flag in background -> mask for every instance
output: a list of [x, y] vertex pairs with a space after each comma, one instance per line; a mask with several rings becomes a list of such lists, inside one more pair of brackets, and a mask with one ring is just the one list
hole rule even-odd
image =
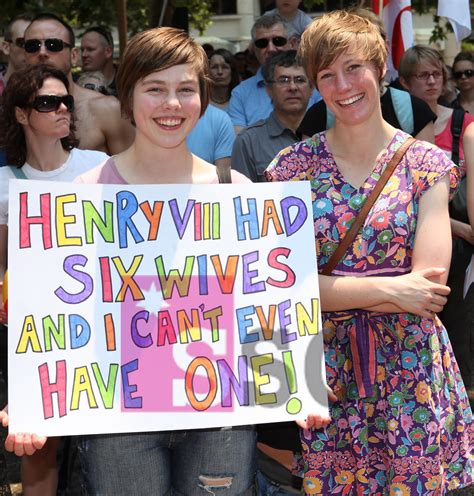
[[471, 33], [471, 20], [469, 0], [438, 0], [438, 8], [437, 15], [440, 16], [445, 17], [451, 22], [457, 42], [459, 43]]
[[[397, 70], [399, 63], [401, 57], [406, 50], [413, 45], [413, 26], [411, 10], [411, 0], [372, 0], [372, 8], [374, 12], [382, 18], [387, 35], [387, 39], [389, 43], [389, 57], [387, 65], [389, 79], [397, 78]], [[379, 13], [381, 6], [383, 8], [382, 17]], [[450, 2], [453, 0], [445, 0]]]

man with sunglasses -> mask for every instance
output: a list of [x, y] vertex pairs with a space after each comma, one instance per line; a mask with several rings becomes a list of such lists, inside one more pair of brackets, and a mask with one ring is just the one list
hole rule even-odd
[[25, 65], [25, 59], [23, 47], [24, 33], [30, 23], [33, 16], [29, 14], [21, 14], [14, 17], [7, 25], [4, 30], [4, 40], [0, 45], [0, 52], [3, 53], [7, 60], [7, 66], [6, 71], [0, 74], [0, 95], [2, 94], [5, 86], [10, 76]]
[[[268, 117], [273, 110], [273, 104], [266, 90], [261, 67], [254, 76], [242, 82], [233, 89], [227, 111], [234, 125], [236, 132], [240, 133], [243, 128]], [[290, 25], [276, 14], [262, 16], [255, 21], [251, 31], [251, 45], [257, 59], [261, 66], [273, 55], [277, 53], [296, 48], [296, 40]], [[319, 92], [314, 91], [310, 100], [310, 106], [320, 100]]]
[[30, 65], [35, 65], [41, 63], [51, 65], [63, 72], [69, 80], [70, 90], [75, 102], [74, 116], [80, 148], [104, 151], [111, 155], [118, 153], [129, 147], [133, 140], [134, 130], [129, 120], [122, 118], [118, 100], [111, 96], [104, 96], [97, 92], [80, 87], [72, 80], [71, 68], [78, 62], [78, 52], [75, 46], [75, 37], [71, 27], [56, 15], [49, 13], [42, 13], [34, 17], [25, 32], [24, 48], [26, 63]]
[[106, 28], [102, 26], [95, 26], [87, 29], [81, 36], [81, 50], [82, 70], [87, 72], [100, 71], [105, 77], [108, 94], [116, 96], [115, 76], [117, 67], [113, 64], [113, 38], [111, 32]]

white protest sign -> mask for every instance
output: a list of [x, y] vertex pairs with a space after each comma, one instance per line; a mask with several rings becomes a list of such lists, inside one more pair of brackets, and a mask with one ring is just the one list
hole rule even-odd
[[327, 413], [327, 408], [310, 184], [301, 182], [271, 184], [207, 185], [83, 185], [12, 179], [9, 196], [9, 404], [11, 432], [35, 432], [44, 436], [202, 428], [302, 419], [309, 413]]

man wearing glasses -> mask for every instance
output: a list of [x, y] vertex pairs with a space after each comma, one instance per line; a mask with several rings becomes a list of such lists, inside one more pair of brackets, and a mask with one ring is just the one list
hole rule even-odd
[[69, 80], [71, 94], [73, 95], [75, 104], [74, 117], [77, 130], [75, 135], [80, 139], [79, 147], [83, 149], [90, 149], [104, 151], [110, 155], [118, 153], [128, 148], [133, 140], [134, 130], [129, 120], [122, 119], [119, 102], [116, 98], [109, 96], [104, 96], [97, 92], [82, 88], [73, 82], [71, 68], [78, 62], [78, 52], [75, 46], [75, 36], [70, 26], [54, 14], [43, 13], [35, 16], [26, 30], [25, 35], [24, 47], [26, 63], [32, 65], [42, 63], [51, 65], [64, 72]]
[[306, 111], [308, 103], [312, 93], [312, 87], [303, 68], [297, 63], [295, 49], [273, 55], [262, 67], [262, 72], [266, 85], [267, 91], [273, 103], [274, 109], [268, 118], [260, 121], [248, 127], [239, 134], [234, 144], [231, 163], [232, 168], [244, 174], [254, 182], [266, 181], [264, 171], [279, 151], [300, 139], [296, 131]]
[[[227, 111], [234, 125], [236, 132], [239, 133], [243, 128], [268, 117], [272, 111], [273, 107], [270, 97], [267, 93], [261, 67], [260, 67], [255, 76], [245, 80], [233, 89]], [[261, 66], [274, 54], [296, 48], [296, 40], [289, 24], [277, 15], [264, 15], [256, 20], [251, 30], [252, 46], [256, 57]], [[310, 101], [311, 105], [320, 100], [319, 94], [315, 90]]]
[[4, 31], [4, 40], [0, 45], [0, 50], [6, 57], [8, 64], [5, 72], [0, 75], [0, 95], [2, 94], [5, 86], [10, 76], [25, 65], [25, 60], [23, 47], [24, 37], [24, 32], [30, 23], [33, 16], [28, 14], [22, 14], [13, 18], [7, 25]]

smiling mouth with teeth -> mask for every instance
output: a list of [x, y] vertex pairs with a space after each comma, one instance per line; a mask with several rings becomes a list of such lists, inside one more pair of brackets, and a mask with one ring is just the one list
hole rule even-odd
[[183, 120], [184, 119], [161, 119], [156, 121], [162, 126], [169, 127], [175, 127], [181, 124]]
[[347, 106], [352, 104], [362, 99], [364, 95], [363, 94], [359, 94], [359, 95], [354, 96], [345, 100], [342, 100], [338, 102], [339, 104], [343, 106]]

